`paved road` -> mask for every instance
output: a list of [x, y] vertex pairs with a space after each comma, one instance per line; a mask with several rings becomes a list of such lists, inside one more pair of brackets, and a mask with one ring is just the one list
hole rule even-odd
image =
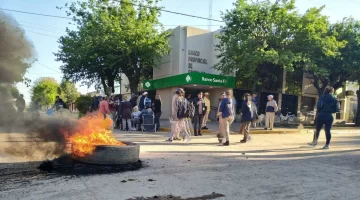
[[[5, 153], [5, 149], [19, 147], [31, 152], [32, 148], [26, 148], [26, 145], [34, 146], [24, 134], [0, 134], [0, 173], [8, 174], [0, 177], [0, 199], [55, 199], [84, 199], [88, 200], [113, 199], [127, 199], [137, 197], [151, 197], [155, 195], [175, 195], [183, 198], [198, 197], [215, 192], [226, 196], [216, 199], [244, 199], [248, 200], [255, 199], [314, 199], [319, 200], [360, 199], [360, 133], [350, 133], [338, 132], [334, 134], [330, 150], [321, 150], [324, 140], [323, 133], [320, 139], [321, 146], [312, 149], [305, 144], [311, 139], [312, 134], [298, 134], [254, 135], [252, 143], [244, 144], [238, 143], [241, 135], [232, 135], [232, 145], [228, 147], [219, 146], [212, 135], [194, 138], [189, 145], [182, 142], [166, 143], [164, 140], [167, 133], [145, 133], [115, 132], [117, 139], [134, 141], [141, 144], [141, 158], [148, 167], [136, 171], [113, 174], [74, 177], [62, 176], [51, 176], [38, 173], [34, 168], [38, 165], [37, 161], [45, 159], [41, 151], [34, 153], [32, 158], [16, 158]], [[52, 144], [42, 144], [44, 149]]]

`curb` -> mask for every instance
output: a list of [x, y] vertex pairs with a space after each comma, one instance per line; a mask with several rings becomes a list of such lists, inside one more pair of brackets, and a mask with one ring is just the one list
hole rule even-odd
[[[301, 134], [306, 133], [313, 132], [313, 130], [309, 130], [305, 129], [300, 130], [296, 129], [296, 130], [261, 130], [251, 130], [250, 134]], [[208, 134], [217, 134], [218, 132], [219, 131], [206, 130], [202, 130], [201, 133]], [[160, 131], [165, 132], [170, 132], [171, 130], [171, 128], [160, 128]], [[230, 134], [240, 134], [237, 132], [231, 131]]]

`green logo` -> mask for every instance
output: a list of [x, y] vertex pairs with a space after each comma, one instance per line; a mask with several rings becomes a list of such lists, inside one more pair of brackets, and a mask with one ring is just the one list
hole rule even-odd
[[151, 85], [150, 82], [146, 82], [145, 85], [148, 89]]
[[191, 79], [190, 75], [187, 75], [186, 78], [186, 82], [190, 82], [191, 80]]

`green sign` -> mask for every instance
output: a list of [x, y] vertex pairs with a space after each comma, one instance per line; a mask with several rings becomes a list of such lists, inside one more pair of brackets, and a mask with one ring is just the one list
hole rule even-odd
[[216, 86], [221, 87], [234, 88], [235, 86], [235, 78], [230, 76], [225, 76], [209, 74], [197, 72], [189, 72], [191, 73], [182, 74], [165, 78], [153, 80], [145, 80], [143, 83], [143, 88], [147, 90], [157, 89], [164, 88], [180, 86], [193, 85], [199, 85]]

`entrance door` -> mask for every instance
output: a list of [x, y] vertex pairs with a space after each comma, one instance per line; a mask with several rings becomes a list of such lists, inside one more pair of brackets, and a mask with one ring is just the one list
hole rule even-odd
[[282, 97], [282, 102], [281, 111], [284, 116], [286, 116], [288, 112], [297, 116], [298, 104], [298, 96], [290, 95], [283, 94]]

